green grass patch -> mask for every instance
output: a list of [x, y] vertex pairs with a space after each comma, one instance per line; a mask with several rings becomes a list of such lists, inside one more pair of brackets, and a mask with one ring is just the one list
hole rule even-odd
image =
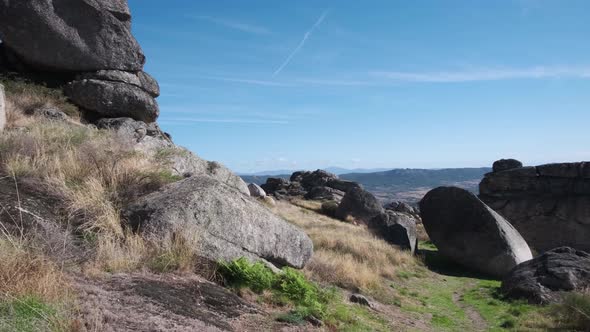
[[342, 299], [342, 295], [339, 290], [333, 287], [324, 288], [309, 280], [300, 272], [291, 268], [283, 268], [281, 273], [274, 273], [261, 262], [251, 263], [245, 257], [229, 262], [220, 262], [218, 271], [228, 286], [235, 289], [247, 288], [259, 294], [269, 290], [272, 294], [272, 303], [286, 305], [292, 308], [289, 312], [278, 315], [277, 320], [297, 325], [301, 324], [312, 317], [322, 320], [326, 325], [341, 331], [390, 331], [386, 321], [366, 308], [356, 305], [347, 305]]
[[67, 331], [65, 320], [60, 314], [57, 308], [35, 297], [25, 297], [8, 300], [4, 300], [0, 301], [0, 332], [18, 331], [25, 332], [50, 331]]
[[504, 331], [507, 329], [515, 329], [519, 330], [526, 329], [526, 326], [521, 326], [522, 323], [532, 320], [528, 317], [546, 309], [541, 307], [529, 304], [523, 301], [512, 301], [502, 298], [499, 291], [502, 282], [495, 280], [479, 280], [474, 288], [467, 291], [463, 297], [464, 302], [476, 309], [488, 324], [489, 331]]

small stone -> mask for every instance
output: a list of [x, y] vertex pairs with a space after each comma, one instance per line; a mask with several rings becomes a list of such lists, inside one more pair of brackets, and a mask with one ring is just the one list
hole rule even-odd
[[360, 294], [352, 294], [350, 297], [350, 302], [359, 304], [360, 305], [367, 306], [371, 308], [373, 307], [372, 303], [364, 296]]

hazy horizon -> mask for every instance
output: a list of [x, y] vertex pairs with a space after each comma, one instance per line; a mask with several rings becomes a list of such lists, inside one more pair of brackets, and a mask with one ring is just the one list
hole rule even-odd
[[513, 157], [529, 165], [557, 162], [590, 160], [587, 125], [590, 121], [590, 44], [585, 42], [590, 31], [590, 2], [534, 0], [415, 2], [391, 1], [315, 1], [277, 2], [267, 0], [198, 2], [170, 1], [162, 11], [161, 3], [151, 0], [130, 0], [133, 17], [133, 30], [148, 57], [146, 70], [159, 80], [162, 89], [160, 125], [179, 143], [206, 159], [219, 161], [240, 174], [279, 169], [316, 169], [336, 166], [346, 168], [439, 168], [490, 167], [494, 160]]

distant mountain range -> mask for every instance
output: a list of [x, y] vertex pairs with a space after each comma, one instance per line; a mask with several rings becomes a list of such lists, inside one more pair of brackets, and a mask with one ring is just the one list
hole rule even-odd
[[[366, 189], [374, 194], [383, 202], [398, 200], [414, 203], [420, 200], [426, 192], [435, 187], [446, 185], [458, 186], [477, 193], [479, 183], [485, 174], [493, 170], [487, 167], [481, 168], [460, 168], [438, 169], [404, 169], [382, 170], [354, 170], [354, 172], [345, 172], [347, 169], [337, 168], [328, 168], [326, 170], [336, 174], [342, 179], [358, 182]], [[242, 175], [243, 181], [260, 184], [265, 183], [267, 178], [272, 177], [280, 177], [288, 179], [292, 172], [290, 171], [278, 171], [271, 174]], [[333, 172], [334, 169], [340, 172]]]

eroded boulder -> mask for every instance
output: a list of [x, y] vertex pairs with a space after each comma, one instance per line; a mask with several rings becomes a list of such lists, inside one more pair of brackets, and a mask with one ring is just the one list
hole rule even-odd
[[312, 200], [330, 200], [340, 202], [345, 194], [345, 193], [339, 190], [324, 186], [316, 186], [311, 189], [304, 197], [305, 199]]
[[416, 219], [411, 215], [406, 213], [387, 210], [370, 220], [372, 221], [368, 224], [369, 228], [381, 238], [390, 243], [397, 246], [401, 249], [408, 250], [413, 254], [415, 252], [417, 245], [417, 232]]
[[130, 17], [128, 5], [125, 0], [30, 0], [24, 1], [0, 0], [0, 39], [20, 58], [29, 65], [41, 70], [60, 71], [93, 71], [105, 69], [113, 69], [129, 71], [140, 71], [144, 65], [145, 59], [143, 52], [130, 30]]
[[517, 299], [525, 299], [533, 303], [541, 304], [558, 301], [564, 292], [578, 291], [582, 291], [590, 287], [590, 254], [585, 252], [568, 247], [560, 247], [546, 252], [535, 258], [519, 265], [510, 272], [503, 280], [501, 289], [503, 293], [509, 297]]
[[343, 220], [350, 216], [354, 218], [357, 221], [367, 224], [372, 219], [383, 212], [383, 208], [374, 195], [363, 189], [357, 188], [353, 188], [345, 194], [336, 211], [336, 216]]
[[116, 81], [110, 81], [94, 79], [78, 79], [68, 84], [64, 90], [67, 96], [77, 105], [86, 110], [91, 111], [97, 114], [101, 117], [129, 117], [141, 121], [150, 123], [155, 121], [159, 115], [159, 107], [154, 97], [145, 90], [135, 85]]
[[502, 160], [498, 160], [493, 163], [493, 172], [499, 172], [512, 169], [519, 168], [523, 167], [523, 163], [515, 159], [500, 159]]
[[420, 209], [424, 226], [431, 240], [443, 255], [471, 269], [499, 277], [506, 275], [513, 267], [532, 258], [532, 254], [527, 244], [516, 229], [505, 219], [468, 191], [457, 187], [439, 187], [428, 192], [420, 203]]
[[311, 257], [313, 250], [313, 245], [310, 239], [304, 232], [275, 215], [259, 203], [248, 198], [229, 186], [207, 176], [194, 176], [169, 185], [160, 191], [147, 195], [131, 206], [123, 213], [130, 226], [148, 236], [161, 239], [181, 235], [186, 232], [196, 232], [200, 234], [201, 243], [199, 251], [203, 256], [213, 260], [232, 260], [243, 256], [253, 260], [263, 260], [278, 266], [284, 265], [302, 268]]
[[258, 185], [254, 183], [251, 183], [247, 185], [249, 190], [250, 196], [260, 198], [266, 197], [266, 194], [264, 190]]

